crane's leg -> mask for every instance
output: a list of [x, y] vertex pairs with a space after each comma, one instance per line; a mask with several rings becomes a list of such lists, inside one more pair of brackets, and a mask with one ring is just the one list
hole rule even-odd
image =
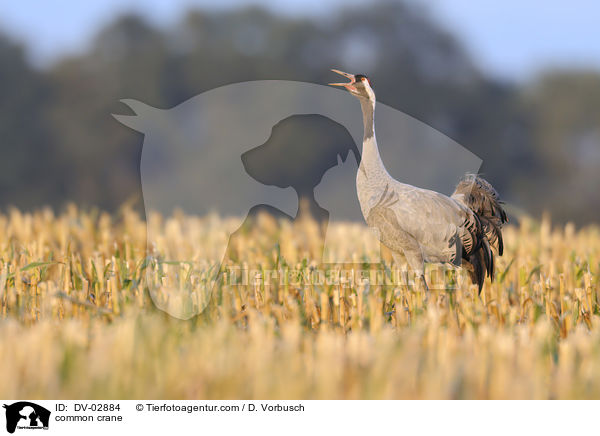
[[[398, 277], [400, 279], [404, 280], [407, 285], [409, 283], [407, 271], [406, 270], [402, 271], [402, 266], [406, 263], [403, 259], [400, 254], [394, 251], [391, 251], [395, 266], [399, 272]], [[402, 272], [402, 277], [400, 276], [400, 272]]]
[[416, 276], [422, 283], [424, 292], [429, 290], [424, 275], [424, 259], [420, 244], [410, 235], [394, 227], [394, 231], [390, 236], [390, 232], [387, 233], [387, 238], [385, 233], [382, 234], [383, 238], [382, 241], [392, 252], [395, 262], [400, 265], [400, 258], [398, 254], [399, 252], [403, 252], [408, 264], [415, 274]]
[[424, 274], [423, 273], [420, 277], [421, 279], [423, 288], [425, 292], [429, 293], [429, 288], [426, 281]]
[[422, 287], [425, 292], [430, 292], [425, 278], [424, 271], [424, 261], [421, 249], [416, 242], [410, 247], [404, 247], [404, 253], [408, 263], [414, 272], [416, 277], [421, 281]]
[[[420, 249], [417, 245], [418, 251], [408, 251], [408, 249], [403, 250], [404, 254], [409, 265], [415, 274], [416, 278], [420, 281], [424, 291], [428, 292], [429, 290], [424, 274], [424, 261]], [[397, 268], [401, 268], [399, 267], [403, 264], [401, 256], [397, 253], [392, 251], [392, 255]], [[408, 280], [405, 281], [408, 283]]]

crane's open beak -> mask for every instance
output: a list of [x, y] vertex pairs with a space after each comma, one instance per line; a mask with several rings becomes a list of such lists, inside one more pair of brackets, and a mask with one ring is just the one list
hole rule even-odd
[[330, 70], [345, 77], [351, 80], [349, 81], [351, 82], [341, 83], [329, 83], [329, 85], [334, 86], [340, 86], [345, 87], [348, 91], [356, 93], [357, 89], [352, 85], [357, 82], [356, 81], [355, 76], [352, 74], [343, 72], [339, 70], [333, 69]]

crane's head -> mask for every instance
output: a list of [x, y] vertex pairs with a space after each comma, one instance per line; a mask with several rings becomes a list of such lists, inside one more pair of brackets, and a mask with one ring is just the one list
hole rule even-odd
[[366, 75], [360, 74], [353, 75], [353, 74], [343, 72], [339, 70], [333, 69], [330, 70], [345, 77], [349, 79], [351, 82], [341, 83], [331, 83], [328, 85], [336, 86], [340, 86], [344, 87], [353, 95], [360, 98], [364, 98], [374, 102], [375, 100], [375, 95], [370, 83], [369, 79]]

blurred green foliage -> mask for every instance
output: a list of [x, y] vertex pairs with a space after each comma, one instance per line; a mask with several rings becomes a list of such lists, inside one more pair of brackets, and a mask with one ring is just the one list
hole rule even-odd
[[191, 11], [172, 28], [157, 28], [137, 16], [123, 16], [100, 31], [85, 54], [63, 59], [40, 71], [28, 63], [24, 47], [0, 35], [0, 136], [5, 157], [0, 162], [0, 205], [33, 208], [47, 204], [59, 208], [70, 200], [84, 206], [94, 205], [112, 210], [128, 200], [141, 205], [139, 166], [142, 137], [113, 120], [110, 113], [127, 113], [118, 99], [131, 97], [165, 109], [212, 88], [236, 82], [260, 79], [279, 79], [326, 83], [332, 80], [329, 67], [369, 74], [380, 101], [413, 116], [446, 134], [483, 159], [482, 171], [507, 200], [536, 215], [547, 209], [559, 221], [573, 220], [581, 224], [597, 219], [600, 206], [597, 169], [600, 165], [600, 74], [596, 72], [552, 71], [529, 83], [519, 85], [498, 82], [484, 76], [450, 32], [440, 28], [423, 10], [402, 3], [384, 4], [347, 10], [337, 15], [317, 19], [281, 17], [257, 8], [220, 12]]

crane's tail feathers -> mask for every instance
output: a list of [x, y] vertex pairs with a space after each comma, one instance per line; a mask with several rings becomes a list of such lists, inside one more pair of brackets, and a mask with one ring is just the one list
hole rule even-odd
[[481, 251], [483, 255], [484, 261], [486, 268], [487, 274], [493, 282], [494, 274], [494, 256], [489, 243], [487, 239], [483, 237], [482, 242], [482, 249]]
[[451, 197], [469, 208], [476, 216], [481, 224], [481, 232], [477, 246], [469, 253], [465, 253], [464, 259], [471, 265], [469, 272], [474, 283], [478, 284], [480, 292], [482, 287], [485, 273], [493, 280], [494, 274], [494, 255], [491, 248], [495, 248], [501, 257], [504, 250], [502, 227], [508, 220], [505, 210], [497, 192], [489, 182], [474, 174], [468, 174], [460, 181]]
[[467, 272], [472, 282], [478, 286], [478, 291], [480, 295], [484, 283], [486, 272], [486, 267], [484, 266], [483, 253], [481, 250], [479, 250], [467, 256], [463, 259], [462, 266]]

